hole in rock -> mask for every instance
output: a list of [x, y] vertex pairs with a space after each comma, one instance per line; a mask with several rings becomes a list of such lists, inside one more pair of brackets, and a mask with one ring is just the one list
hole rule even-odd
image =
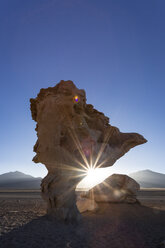
[[108, 167], [106, 168], [90, 168], [87, 170], [87, 174], [78, 184], [76, 188], [76, 191], [87, 191], [94, 187], [95, 186], [101, 183], [112, 174], [112, 167]]

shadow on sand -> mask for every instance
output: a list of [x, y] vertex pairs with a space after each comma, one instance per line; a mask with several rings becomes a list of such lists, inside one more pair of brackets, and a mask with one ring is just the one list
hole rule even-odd
[[16, 229], [0, 237], [0, 248], [68, 248], [144, 248], [159, 248], [162, 241], [165, 240], [165, 211], [161, 211], [136, 204], [132, 205], [126, 204], [101, 204], [101, 209], [96, 213], [87, 212], [83, 214], [82, 221], [77, 225], [59, 223], [48, 220], [47, 216], [40, 217], [31, 221], [27, 224]]

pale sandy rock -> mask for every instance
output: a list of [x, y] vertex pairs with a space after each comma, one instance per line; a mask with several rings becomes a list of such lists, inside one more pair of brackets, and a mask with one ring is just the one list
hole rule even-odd
[[48, 175], [42, 180], [42, 196], [47, 202], [48, 213], [53, 216], [57, 217], [66, 221], [75, 221], [79, 219], [79, 212], [76, 205], [75, 187], [84, 175], [84, 166], [90, 163], [90, 159], [96, 162], [97, 167], [99, 165], [103, 167], [112, 166], [114, 162], [135, 146], [145, 143], [146, 139], [142, 136], [136, 133], [121, 133], [118, 128], [114, 127], [109, 124], [109, 118], [102, 113], [93, 108], [92, 104], [86, 104], [86, 96], [85, 91], [77, 88], [72, 81], [62, 81], [54, 87], [50, 87], [46, 89], [41, 89], [38, 95], [35, 99], [30, 99], [32, 118], [37, 122], [36, 129], [38, 139], [34, 147], [34, 151], [37, 155], [32, 159], [36, 163], [43, 163], [46, 167], [48, 171]]
[[81, 197], [78, 197], [77, 200], [76, 204], [79, 211], [81, 213], [88, 211], [93, 211], [91, 212], [97, 211], [98, 207], [98, 205], [95, 201], [94, 199], [90, 199]]
[[114, 174], [108, 178], [102, 183], [96, 186], [92, 189], [89, 192], [87, 197], [90, 198], [91, 194], [92, 195], [96, 202], [121, 202], [134, 203], [137, 201], [136, 198], [137, 193], [140, 188], [140, 185], [133, 179], [126, 175], [116, 174]]

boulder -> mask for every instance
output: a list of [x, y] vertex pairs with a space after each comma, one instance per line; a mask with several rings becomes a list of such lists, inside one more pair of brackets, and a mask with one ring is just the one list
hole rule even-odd
[[79, 211], [81, 213], [88, 211], [92, 211], [93, 212], [97, 211], [98, 207], [98, 205], [95, 201], [94, 199], [85, 198], [80, 196], [77, 198], [77, 200], [76, 204]]
[[90, 190], [87, 196], [89, 199], [92, 194], [93, 199], [94, 197], [95, 202], [112, 202], [117, 203], [122, 202], [133, 203], [137, 202], [136, 196], [139, 189], [140, 189], [140, 185], [133, 179], [126, 175], [116, 174], [114, 174], [109, 177], [102, 183], [96, 186]]

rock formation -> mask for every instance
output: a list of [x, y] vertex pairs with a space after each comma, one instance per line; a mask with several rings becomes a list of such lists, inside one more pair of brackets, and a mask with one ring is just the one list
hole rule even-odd
[[75, 189], [82, 176], [85, 176], [85, 169], [89, 166], [103, 167], [112, 166], [114, 162], [135, 146], [145, 143], [147, 141], [142, 136], [136, 133], [123, 133], [117, 128], [109, 124], [109, 118], [102, 113], [93, 108], [92, 104], [86, 104], [86, 96], [85, 91], [77, 88], [72, 81], [61, 81], [54, 87], [50, 87], [46, 89], [41, 89], [39, 93], [35, 99], [30, 99], [32, 117], [37, 123], [36, 128], [38, 139], [34, 147], [34, 151], [37, 155], [32, 159], [36, 163], [42, 163], [47, 167], [48, 172], [47, 176], [43, 179], [41, 185], [43, 198], [47, 201], [48, 214], [57, 218], [67, 221], [77, 221], [80, 215], [76, 205], [76, 200]]
[[140, 186], [135, 180], [130, 177], [126, 175], [118, 174], [113, 174], [106, 179], [101, 183], [97, 185], [88, 191], [86, 192], [78, 192], [77, 202], [77, 206], [78, 208], [81, 213], [87, 211], [95, 211], [102, 207], [102, 203], [127, 203], [131, 204], [139, 202], [138, 201], [136, 197], [138, 192], [140, 188]]
[[86, 195], [82, 196], [84, 195], [78, 195], [77, 198], [76, 204], [79, 211], [81, 213], [88, 211], [94, 212], [98, 210], [99, 209], [98, 205], [94, 199], [89, 197], [86, 197]]
[[96, 202], [121, 202], [134, 203], [137, 201], [136, 196], [140, 188], [140, 185], [133, 179], [126, 175], [118, 174], [114, 174], [109, 177], [102, 183], [90, 190], [89, 194], [91, 194], [92, 193]]

